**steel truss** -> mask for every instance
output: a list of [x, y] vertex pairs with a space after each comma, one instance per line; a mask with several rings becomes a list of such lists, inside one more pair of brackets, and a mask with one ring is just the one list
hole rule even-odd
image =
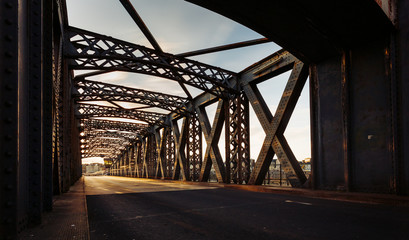
[[[266, 134], [262, 148], [257, 160], [254, 171], [251, 174], [249, 184], [261, 184], [267, 172], [272, 160], [273, 155], [276, 154], [282, 166], [287, 178], [290, 182], [292, 186], [301, 187], [306, 181], [306, 177], [299, 164], [292, 152], [283, 134], [308, 76], [308, 66], [297, 59], [287, 52], [282, 51], [277, 53], [269, 60], [257, 66], [250, 68], [242, 74], [241, 82], [245, 93], [250, 102]], [[281, 73], [288, 69], [292, 69], [291, 74], [274, 116], [272, 115], [265, 102], [256, 85], [259, 82], [267, 78]], [[273, 63], [273, 67], [268, 66]]]
[[124, 131], [136, 133], [144, 129], [146, 129], [147, 125], [147, 124], [132, 123], [128, 122], [114, 121], [105, 120], [93, 119], [82, 119], [81, 122], [81, 127], [83, 131], [92, 130], [111, 130]]
[[172, 112], [183, 113], [186, 109], [187, 98], [155, 92], [116, 85], [93, 81], [75, 78], [74, 81], [74, 86], [77, 90], [79, 94], [74, 94], [74, 99], [78, 101], [114, 101], [129, 102], [147, 105], [152, 107], [156, 107], [171, 111]]
[[236, 74], [230, 71], [166, 53], [99, 34], [84, 30], [68, 26], [65, 30], [65, 58], [72, 59], [71, 64], [71, 69], [96, 69], [126, 71], [151, 75], [178, 81], [183, 84], [187, 84], [220, 97], [226, 96], [225, 92], [238, 92], [232, 83]]
[[124, 109], [112, 107], [95, 105], [89, 104], [78, 104], [77, 109], [79, 113], [77, 116], [82, 119], [100, 117], [108, 117], [125, 118], [137, 120], [146, 122], [150, 124], [160, 124], [158, 125], [164, 124], [164, 122], [166, 115], [164, 114], [157, 113], [138, 110], [132, 109]]
[[[242, 90], [239, 95], [232, 95], [230, 99], [216, 98], [200, 96], [192, 101], [188, 107], [191, 114], [182, 118], [184, 120], [181, 127], [178, 123], [178, 118], [171, 119], [171, 128], [158, 126], [154, 131], [154, 135], [147, 136], [143, 146], [142, 153], [143, 157], [142, 172], [139, 176], [148, 177], [180, 179], [186, 181], [208, 181], [213, 166], [218, 182], [242, 184], [262, 184], [275, 153], [282, 165], [287, 178], [293, 186], [300, 187], [305, 183], [306, 178], [298, 162], [295, 158], [283, 135], [291, 115], [308, 75], [308, 67], [286, 51], [280, 51], [243, 71], [240, 75], [236, 84], [240, 86]], [[289, 70], [292, 71], [274, 118], [257, 88], [257, 84]], [[250, 143], [249, 102], [250, 102], [266, 134], [263, 146], [252, 173], [250, 166]], [[212, 125], [207, 115], [206, 106], [217, 101], [217, 109]], [[220, 152], [219, 142], [223, 128], [225, 129], [226, 155], [224, 160]], [[203, 132], [206, 142], [206, 149], [202, 160], [201, 137]], [[154, 140], [156, 145], [152, 147]]]

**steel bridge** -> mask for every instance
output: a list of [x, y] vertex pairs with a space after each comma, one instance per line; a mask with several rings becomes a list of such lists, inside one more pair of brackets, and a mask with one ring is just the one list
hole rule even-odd
[[[274, 156], [278, 157], [286, 178], [293, 188], [398, 195], [409, 196], [409, 4], [408, 0], [280, 1], [186, 0], [231, 19], [261, 34], [264, 38], [178, 54], [164, 52], [130, 1], [124, 0], [120, 2], [148, 40], [151, 48], [69, 25], [65, 0], [40, 0], [22, 1], [0, 0], [0, 112], [2, 123], [0, 127], [0, 152], [1, 156], [0, 191], [0, 239], [12, 239], [29, 226], [39, 225], [44, 212], [53, 209], [53, 196], [66, 192], [82, 176], [81, 159], [87, 157], [103, 157], [109, 166], [109, 175], [189, 181], [207, 182], [213, 168], [219, 183], [257, 185], [262, 184]], [[285, 138], [284, 133], [308, 77], [310, 86], [312, 166], [311, 175], [306, 176]], [[278, 43], [283, 49], [238, 72], [231, 71], [193, 60], [189, 57], [263, 43], [270, 41]], [[122, 71], [158, 77], [177, 82], [185, 92], [186, 97], [95, 81], [93, 77], [115, 71]], [[257, 85], [287, 71], [291, 72], [277, 109], [271, 113]], [[249, 111], [252, 107], [265, 134], [261, 150], [253, 167], [250, 160], [251, 137]], [[214, 119], [209, 119], [206, 106], [218, 105]], [[225, 156], [221, 155], [220, 140], [224, 128]], [[201, 93], [193, 98], [190, 88], [200, 89]], [[140, 107], [125, 107], [119, 103], [133, 103]], [[89, 70], [82, 74], [74, 74], [74, 70]], [[109, 102], [109, 106], [95, 102]]]

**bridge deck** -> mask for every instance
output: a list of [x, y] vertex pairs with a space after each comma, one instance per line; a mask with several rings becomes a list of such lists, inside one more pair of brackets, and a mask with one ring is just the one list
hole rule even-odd
[[[236, 190], [209, 184], [184, 184], [164, 181], [102, 176], [103, 177], [85, 177], [85, 189], [90, 238], [95, 239], [344, 239], [408, 239], [409, 207], [399, 207], [382, 204], [373, 204], [346, 202], [295, 196], [286, 194], [276, 194]], [[26, 234], [24, 239], [48, 239], [37, 232], [31, 236]], [[58, 238], [51, 239], [73, 239], [72, 236], [65, 235]], [[69, 201], [63, 200], [67, 205], [73, 205]], [[49, 236], [50, 230], [43, 229]], [[74, 189], [74, 193], [81, 192]]]

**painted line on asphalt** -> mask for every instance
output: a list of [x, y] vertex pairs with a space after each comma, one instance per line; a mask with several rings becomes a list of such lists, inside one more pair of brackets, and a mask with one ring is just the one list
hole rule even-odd
[[287, 200], [284, 202], [289, 203], [294, 203], [298, 204], [311, 206], [312, 204], [313, 203], [302, 202]]

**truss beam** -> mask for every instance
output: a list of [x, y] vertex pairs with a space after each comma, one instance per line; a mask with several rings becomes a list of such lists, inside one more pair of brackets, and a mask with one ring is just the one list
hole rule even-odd
[[71, 60], [71, 69], [88, 69], [111, 70], [116, 70], [133, 72], [161, 77], [187, 84], [220, 97], [226, 97], [230, 93], [238, 93], [237, 89], [231, 83], [236, 78], [236, 73], [206, 64], [158, 51], [103, 35], [72, 27], [67, 27], [65, 30], [66, 41], [65, 42], [65, 57]]
[[156, 107], [171, 111], [172, 112], [182, 112], [186, 111], [186, 107], [187, 99], [182, 97], [156, 92], [110, 84], [82, 79], [76, 78], [74, 81], [74, 87], [77, 89], [78, 93], [74, 95], [75, 100], [80, 101], [114, 101], [129, 102], [147, 105], [152, 107]]
[[96, 117], [109, 117], [124, 118], [137, 120], [149, 123], [150, 124], [154, 124], [163, 125], [166, 115], [152, 112], [149, 112], [131, 109], [123, 109], [112, 107], [102, 106], [87, 104], [78, 104], [77, 107], [79, 113], [78, 116], [79, 118], [86, 119]]

